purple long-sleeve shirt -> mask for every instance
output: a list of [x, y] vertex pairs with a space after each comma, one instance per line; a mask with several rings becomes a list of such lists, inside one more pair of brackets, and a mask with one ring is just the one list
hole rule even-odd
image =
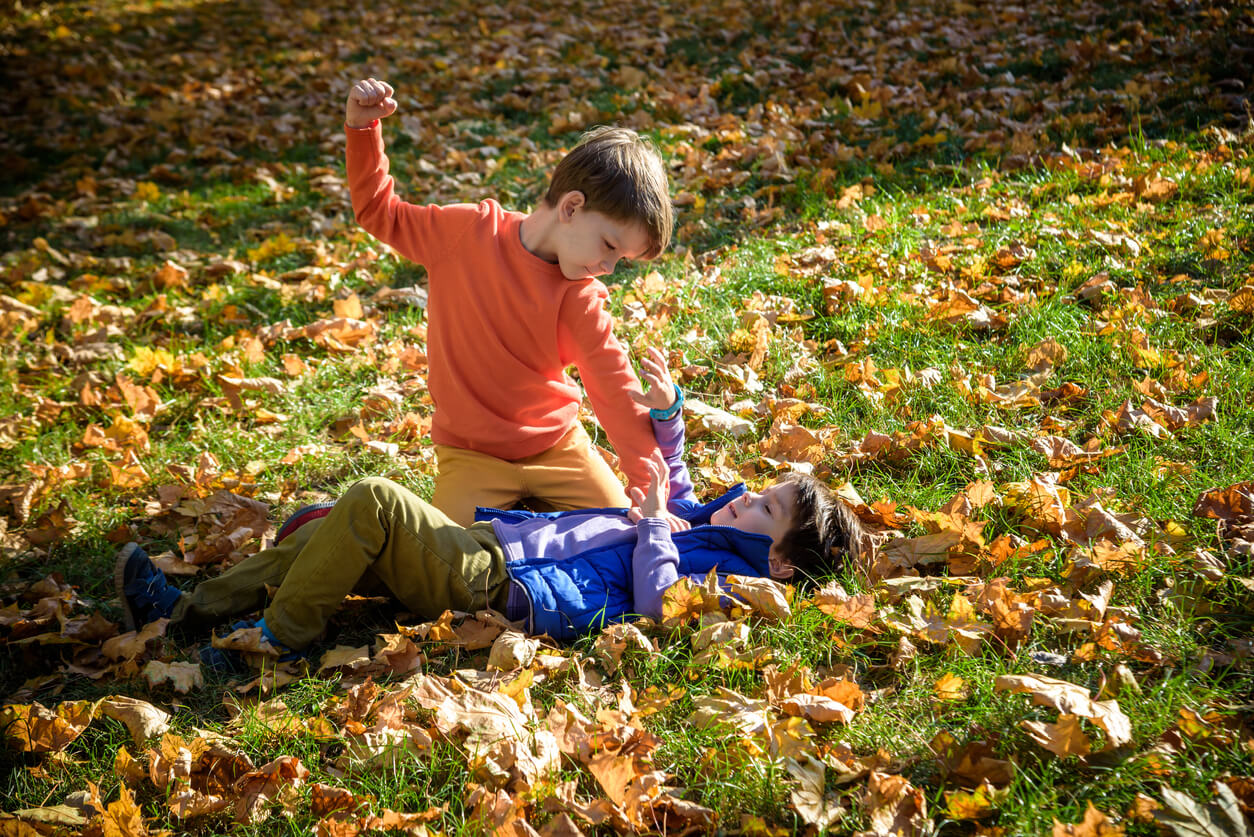
[[[643, 518], [635, 523], [620, 515], [590, 511], [586, 513], [572, 512], [556, 518], [534, 518], [518, 522], [494, 520], [492, 525], [509, 563], [531, 557], [568, 558], [587, 550], [635, 541], [632, 564], [634, 610], [641, 615], [660, 618], [663, 594], [678, 578], [679, 554], [672, 540], [668, 523], [660, 518]], [[677, 501], [691, 501], [695, 497], [692, 483], [683, 460], [684, 428], [682, 413], [669, 420], [653, 420], [655, 437], [668, 466], [669, 504], [672, 508]]]

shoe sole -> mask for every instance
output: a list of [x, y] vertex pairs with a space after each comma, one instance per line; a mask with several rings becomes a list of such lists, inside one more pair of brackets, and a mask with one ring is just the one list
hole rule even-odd
[[289, 516], [277, 532], [274, 543], [278, 544], [298, 529], [308, 523], [327, 516], [335, 504], [334, 502], [321, 502], [302, 507]]
[[124, 590], [124, 582], [125, 568], [130, 558], [140, 546], [135, 542], [129, 542], [118, 553], [115, 559], [114, 578], [115, 589], [122, 608], [125, 626], [129, 632], [138, 630], [136, 615], [131, 607]]

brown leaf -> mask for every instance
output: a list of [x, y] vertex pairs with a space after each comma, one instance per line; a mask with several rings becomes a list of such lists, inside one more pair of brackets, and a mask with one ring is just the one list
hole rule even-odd
[[310, 773], [296, 756], [283, 756], [239, 777], [234, 786], [236, 796], [234, 814], [236, 821], [243, 823], [257, 823], [266, 817], [264, 806], [285, 787], [299, 787]]
[[609, 674], [617, 673], [623, 655], [630, 647], [642, 651], [647, 655], [657, 655], [657, 650], [638, 628], [628, 623], [616, 623], [605, 627], [595, 641], [592, 651], [593, 655], [602, 662]]
[[155, 687], [162, 683], [169, 682], [174, 690], [181, 694], [186, 694], [194, 688], [201, 687], [205, 684], [199, 663], [178, 662], [168, 663], [152, 660], [146, 664], [142, 672], [149, 684], [150, 688]]
[[1062, 365], [1068, 358], [1068, 350], [1060, 343], [1052, 337], [1039, 342], [1028, 350], [1026, 358], [1026, 365], [1029, 371], [1037, 371]]
[[528, 638], [518, 631], [505, 631], [494, 641], [487, 664], [487, 668], [503, 671], [510, 671], [529, 666], [539, 647], [539, 640]]
[[1161, 787], [1165, 807], [1153, 811], [1154, 821], [1168, 828], [1178, 837], [1208, 837], [1212, 835], [1224, 835], [1228, 837], [1250, 837], [1251, 831], [1241, 810], [1239, 801], [1229, 786], [1219, 781], [1212, 784], [1216, 794], [1215, 799], [1208, 803], [1199, 803], [1184, 793], [1175, 790], [1165, 785]]
[[796, 759], [788, 759], [785, 763], [788, 772], [797, 782], [790, 795], [791, 804], [806, 823], [820, 829], [827, 829], [847, 813], [847, 809], [839, 794], [825, 790], [825, 781], [826, 768], [824, 762], [808, 753]]
[[989, 783], [984, 782], [972, 791], [945, 791], [946, 813], [955, 820], [975, 820], [983, 818], [994, 812], [1009, 794], [1009, 788], [998, 790]]
[[124, 785], [119, 788], [119, 799], [108, 805], [102, 819], [104, 837], [147, 837], [148, 832], [144, 824], [141, 811], [129, 789]]
[[1060, 823], [1055, 819], [1052, 833], [1052, 837], [1117, 837], [1124, 834], [1123, 827], [1114, 823], [1106, 815], [1099, 811], [1089, 801], [1083, 820], [1073, 825]]
[[1089, 739], [1080, 726], [1078, 717], [1070, 714], [1061, 714], [1056, 723], [1022, 721], [1020, 724], [1038, 744], [1062, 758], [1071, 755], [1086, 756], [1091, 750]]
[[168, 729], [170, 717], [168, 713], [145, 701], [125, 696], [115, 695], [103, 699], [99, 704], [100, 714], [122, 722], [127, 726], [136, 745], [142, 747], [149, 737], [163, 733]]
[[929, 824], [926, 802], [922, 792], [909, 783], [904, 777], [873, 771], [868, 780], [867, 788], [862, 798], [862, 804], [867, 813], [870, 825], [869, 834], [879, 837], [910, 837], [924, 834]]
[[1201, 492], [1191, 512], [1194, 516], [1215, 519], [1226, 522], [1254, 520], [1254, 481], [1239, 482], [1223, 488], [1214, 488]]
[[812, 601], [822, 611], [841, 621], [845, 622], [855, 628], [865, 628], [871, 625], [875, 618], [874, 596], [869, 593], [849, 595], [839, 583], [832, 581], [815, 593]]
[[995, 690], [1031, 694], [1034, 703], [1051, 707], [1066, 715], [1071, 714], [1088, 719], [1101, 726], [1106, 733], [1109, 748], [1118, 747], [1131, 741], [1131, 723], [1119, 708], [1116, 700], [1099, 702], [1091, 700], [1087, 689], [1068, 682], [1038, 675], [1003, 675], [996, 677]]
[[771, 578], [748, 577], [733, 575], [728, 575], [725, 580], [726, 589], [749, 605], [755, 614], [776, 622], [785, 619], [791, 614], [791, 610], [784, 585]]
[[713, 726], [729, 726], [745, 736], [752, 736], [762, 732], [769, 728], [768, 706], [764, 701], [747, 698], [732, 690], [719, 686], [715, 693], [693, 699], [694, 711], [688, 720], [701, 728]]
[[485, 693], [471, 688], [462, 693], [451, 696], [440, 703], [436, 711], [436, 728], [446, 735], [465, 732], [472, 741], [492, 742], [504, 738], [525, 739], [528, 735], [530, 716], [519, 709], [519, 704], [509, 697], [500, 693]]
[[373, 662], [385, 666], [392, 674], [405, 674], [421, 666], [426, 658], [412, 639], [402, 634], [379, 634], [376, 639]]
[[0, 720], [6, 738], [24, 752], [39, 753], [53, 753], [62, 751], [84, 731], [94, 717], [96, 706], [91, 700], [59, 703], [54, 712], [38, 703], [26, 705], [10, 704], [3, 708]]
[[174, 792], [168, 799], [167, 803], [171, 814], [175, 817], [182, 820], [198, 817], [207, 816], [227, 810], [233, 804], [229, 797], [207, 794], [191, 789]]
[[358, 797], [349, 790], [318, 782], [310, 785], [310, 813], [316, 816], [322, 817], [332, 813], [341, 812], [353, 812], [367, 805], [372, 801], [369, 797]]
[[343, 646], [338, 646], [324, 653], [317, 668], [317, 672], [342, 670], [349, 673], [370, 667], [373, 663], [368, 646], [355, 647]]
[[965, 679], [951, 673], [946, 673], [936, 680], [933, 686], [933, 692], [939, 700], [950, 702], [957, 702], [965, 700], [970, 692], [970, 687]]
[[985, 741], [975, 740], [961, 746], [951, 732], [943, 731], [935, 736], [930, 743], [930, 747], [936, 754], [946, 781], [954, 781], [973, 788], [987, 782], [997, 786], [1007, 786], [1014, 778], [1015, 762], [996, 758], [993, 748]]

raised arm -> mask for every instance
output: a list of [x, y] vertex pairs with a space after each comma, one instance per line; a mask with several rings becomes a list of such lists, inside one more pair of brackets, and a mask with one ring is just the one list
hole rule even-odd
[[631, 488], [632, 499], [641, 516], [636, 522], [637, 539], [632, 558], [633, 578], [633, 608], [636, 613], [656, 619], [661, 619], [663, 593], [678, 580], [679, 555], [671, 536], [671, 529], [665, 518], [663, 488], [667, 465], [659, 452], [649, 463], [650, 479], [648, 491]]
[[430, 267], [452, 251], [456, 241], [469, 227], [468, 221], [474, 212], [450, 212], [454, 207], [424, 206], [406, 202], [395, 194], [395, 181], [389, 173], [390, 165], [385, 153], [381, 128], [377, 121], [394, 113], [397, 108], [393, 87], [373, 78], [355, 83], [348, 94], [345, 110], [347, 177], [356, 220], [364, 229], [408, 259]]
[[680, 503], [695, 502], [694, 489], [683, 458], [685, 437], [682, 410], [683, 397], [681, 391], [672, 381], [664, 354], [657, 347], [651, 347], [640, 361], [643, 382], [648, 386], [642, 394], [632, 393], [632, 398], [636, 403], [648, 408], [658, 446], [667, 464], [669, 488], [667, 496], [667, 509], [673, 513], [681, 511]]

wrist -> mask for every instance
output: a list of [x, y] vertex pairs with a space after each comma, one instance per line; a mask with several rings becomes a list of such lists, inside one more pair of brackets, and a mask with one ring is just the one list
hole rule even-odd
[[663, 421], [669, 420], [675, 417], [681, 411], [684, 399], [683, 392], [677, 384], [674, 384], [675, 399], [671, 405], [664, 409], [652, 408], [649, 412], [651, 418]]
[[354, 124], [346, 119], [345, 122], [345, 127], [351, 130], [364, 130], [371, 129], [378, 123], [379, 119], [373, 119], [363, 125]]

